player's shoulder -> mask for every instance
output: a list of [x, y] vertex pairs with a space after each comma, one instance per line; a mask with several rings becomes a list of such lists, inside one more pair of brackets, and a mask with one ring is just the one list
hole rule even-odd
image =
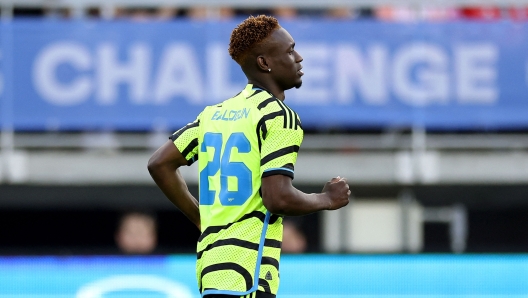
[[277, 125], [281, 126], [285, 129], [302, 129], [300, 118], [298, 114], [285, 103], [268, 92], [266, 92], [267, 97], [263, 96], [255, 102], [256, 109], [260, 112], [260, 116], [261, 118], [260, 122], [264, 123], [265, 122], [269, 124], [269, 121], [271, 121]]
[[283, 111], [288, 107], [272, 94], [268, 91], [260, 88], [255, 88], [246, 98], [247, 102], [258, 111], [263, 115], [276, 112]]

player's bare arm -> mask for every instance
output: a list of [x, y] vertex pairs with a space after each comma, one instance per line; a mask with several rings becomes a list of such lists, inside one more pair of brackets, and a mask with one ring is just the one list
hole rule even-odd
[[178, 168], [188, 164], [186, 160], [172, 141], [168, 141], [163, 145], [150, 157], [148, 164], [148, 170], [154, 181], [170, 201], [178, 208], [200, 229], [200, 225], [199, 204], [197, 199], [193, 197], [178, 169]]
[[337, 177], [326, 183], [321, 193], [307, 194], [296, 189], [292, 184], [292, 178], [282, 175], [274, 175], [262, 178], [262, 192], [263, 202], [266, 208], [272, 213], [289, 216], [295, 216], [304, 215], [323, 210], [334, 210], [346, 206], [349, 202], [349, 197], [350, 193], [349, 186], [344, 178]]

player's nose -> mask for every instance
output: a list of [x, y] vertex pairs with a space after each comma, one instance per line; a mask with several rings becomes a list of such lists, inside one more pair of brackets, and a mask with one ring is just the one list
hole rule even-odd
[[303, 57], [296, 51], [295, 50], [296, 56], [296, 62], [299, 63], [303, 61]]

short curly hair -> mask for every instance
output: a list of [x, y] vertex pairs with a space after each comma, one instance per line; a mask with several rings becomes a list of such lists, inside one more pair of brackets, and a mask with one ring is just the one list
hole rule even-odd
[[280, 28], [280, 26], [277, 19], [271, 16], [260, 15], [256, 17], [250, 16], [236, 27], [232, 32], [229, 45], [229, 53], [232, 59], [240, 64], [244, 58], [246, 54], [258, 44], [270, 36], [273, 31]]

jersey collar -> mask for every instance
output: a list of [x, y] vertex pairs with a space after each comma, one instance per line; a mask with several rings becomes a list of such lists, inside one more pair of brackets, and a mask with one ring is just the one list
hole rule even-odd
[[243, 93], [246, 98], [250, 96], [252, 94], [257, 90], [260, 90], [265, 91], [271, 94], [267, 89], [266, 91], [266, 89], [254, 84], [247, 84], [244, 90], [243, 89]]

